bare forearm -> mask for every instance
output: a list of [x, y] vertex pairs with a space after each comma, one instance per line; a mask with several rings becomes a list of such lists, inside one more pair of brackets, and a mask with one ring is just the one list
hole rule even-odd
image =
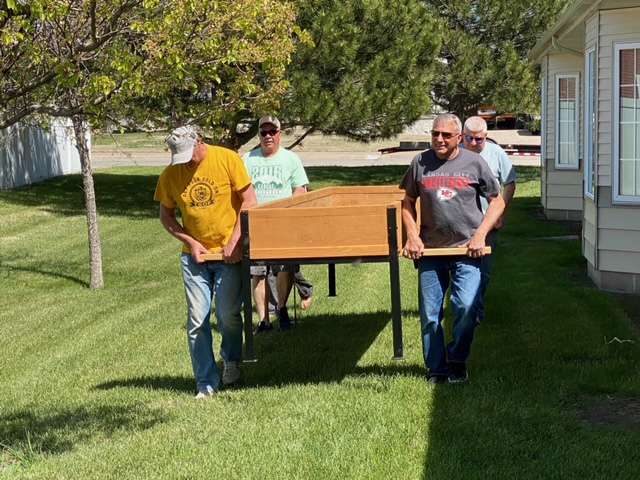
[[485, 236], [491, 231], [502, 215], [505, 209], [505, 202], [502, 196], [498, 195], [496, 198], [491, 199], [486, 213], [482, 222], [475, 233]]
[[178, 222], [175, 216], [175, 212], [161, 206], [160, 219], [161, 223], [167, 232], [174, 237], [186, 245], [190, 247], [195, 240], [194, 238], [190, 236]]
[[401, 211], [402, 215], [402, 219], [408, 238], [414, 239], [419, 238], [419, 230], [417, 224], [417, 214], [415, 206], [415, 202], [406, 199], [402, 201], [402, 207]]
[[[251, 186], [246, 191], [242, 193], [242, 202], [240, 208], [241, 211], [250, 209], [257, 205], [257, 199], [253, 187]], [[241, 217], [242, 216], [238, 215], [229, 243], [230, 244], [235, 245], [239, 239], [241, 234]]]
[[504, 186], [502, 194], [505, 205], [505, 213], [508, 208], [512, 199], [513, 199], [515, 193], [516, 187], [516, 182], [512, 182]]
[[402, 202], [402, 209], [401, 211], [403, 223], [407, 234], [407, 239], [401, 254], [408, 258], [415, 260], [419, 259], [422, 255], [424, 244], [421, 239], [419, 233], [419, 229], [417, 223], [417, 213], [415, 204], [416, 200], [411, 198], [406, 195]]

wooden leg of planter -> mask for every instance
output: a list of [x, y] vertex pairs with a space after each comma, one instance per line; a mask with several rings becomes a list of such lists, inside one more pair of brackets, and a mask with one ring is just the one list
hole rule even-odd
[[251, 284], [250, 263], [250, 253], [249, 230], [248, 212], [244, 211], [241, 214], [241, 232], [242, 252], [242, 293], [244, 312], [243, 310], [244, 328], [244, 362], [256, 362], [253, 341], [252, 306]]
[[400, 284], [399, 259], [398, 253], [397, 232], [396, 209], [392, 207], [387, 209], [387, 219], [389, 252], [389, 266], [390, 278], [391, 300], [392, 326], [393, 338], [393, 356], [394, 360], [400, 360], [404, 358], [403, 347], [401, 309]]
[[337, 297], [336, 290], [336, 272], [334, 263], [328, 263], [328, 288], [329, 292], [328, 297]]

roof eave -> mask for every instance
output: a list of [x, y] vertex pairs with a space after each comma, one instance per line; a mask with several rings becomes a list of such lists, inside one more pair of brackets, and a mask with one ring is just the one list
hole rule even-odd
[[558, 34], [564, 30], [569, 31], [575, 28], [585, 20], [601, 2], [603, 0], [577, 0], [567, 6], [556, 22], [552, 27], [545, 31], [534, 47], [529, 51], [529, 58], [536, 63], [540, 63], [543, 56], [552, 48], [553, 44], [552, 38], [562, 36]]

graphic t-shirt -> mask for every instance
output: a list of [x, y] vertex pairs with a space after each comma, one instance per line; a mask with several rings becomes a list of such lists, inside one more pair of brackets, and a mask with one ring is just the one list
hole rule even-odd
[[[207, 155], [197, 167], [183, 164], [166, 167], [158, 181], [154, 198], [167, 208], [178, 208], [181, 213], [184, 230], [212, 252], [216, 252], [228, 242], [236, 223], [242, 201], [239, 192], [246, 188], [251, 182], [243, 162], [236, 152], [220, 147], [207, 146]], [[182, 252], [189, 253], [189, 248], [185, 245]]]
[[400, 185], [407, 195], [412, 198], [420, 198], [420, 236], [426, 247], [453, 247], [463, 245], [469, 241], [484, 218], [480, 203], [480, 197], [492, 198], [499, 194], [499, 185], [487, 163], [476, 153], [460, 149], [457, 157], [451, 160], [440, 160], [432, 150], [423, 151], [414, 158]]
[[[516, 181], [516, 173], [512, 163], [504, 150], [499, 145], [486, 141], [480, 156], [485, 160], [501, 186], [503, 186]], [[489, 204], [485, 198], [481, 198], [481, 205], [482, 209], [485, 214]]]
[[257, 194], [257, 199], [259, 204], [275, 200], [291, 197], [294, 189], [308, 184], [309, 182], [301, 161], [298, 155], [281, 147], [276, 154], [268, 157], [263, 157], [261, 148], [257, 148], [245, 154], [243, 158]]

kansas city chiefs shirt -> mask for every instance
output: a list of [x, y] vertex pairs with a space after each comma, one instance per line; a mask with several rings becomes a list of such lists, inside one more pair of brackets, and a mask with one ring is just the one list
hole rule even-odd
[[499, 185], [488, 165], [479, 154], [460, 148], [458, 155], [452, 160], [440, 160], [432, 149], [425, 151], [415, 156], [403, 178], [400, 186], [410, 198], [420, 199], [420, 236], [426, 247], [451, 247], [463, 245], [469, 241], [484, 218], [479, 197], [492, 198], [499, 194]]

